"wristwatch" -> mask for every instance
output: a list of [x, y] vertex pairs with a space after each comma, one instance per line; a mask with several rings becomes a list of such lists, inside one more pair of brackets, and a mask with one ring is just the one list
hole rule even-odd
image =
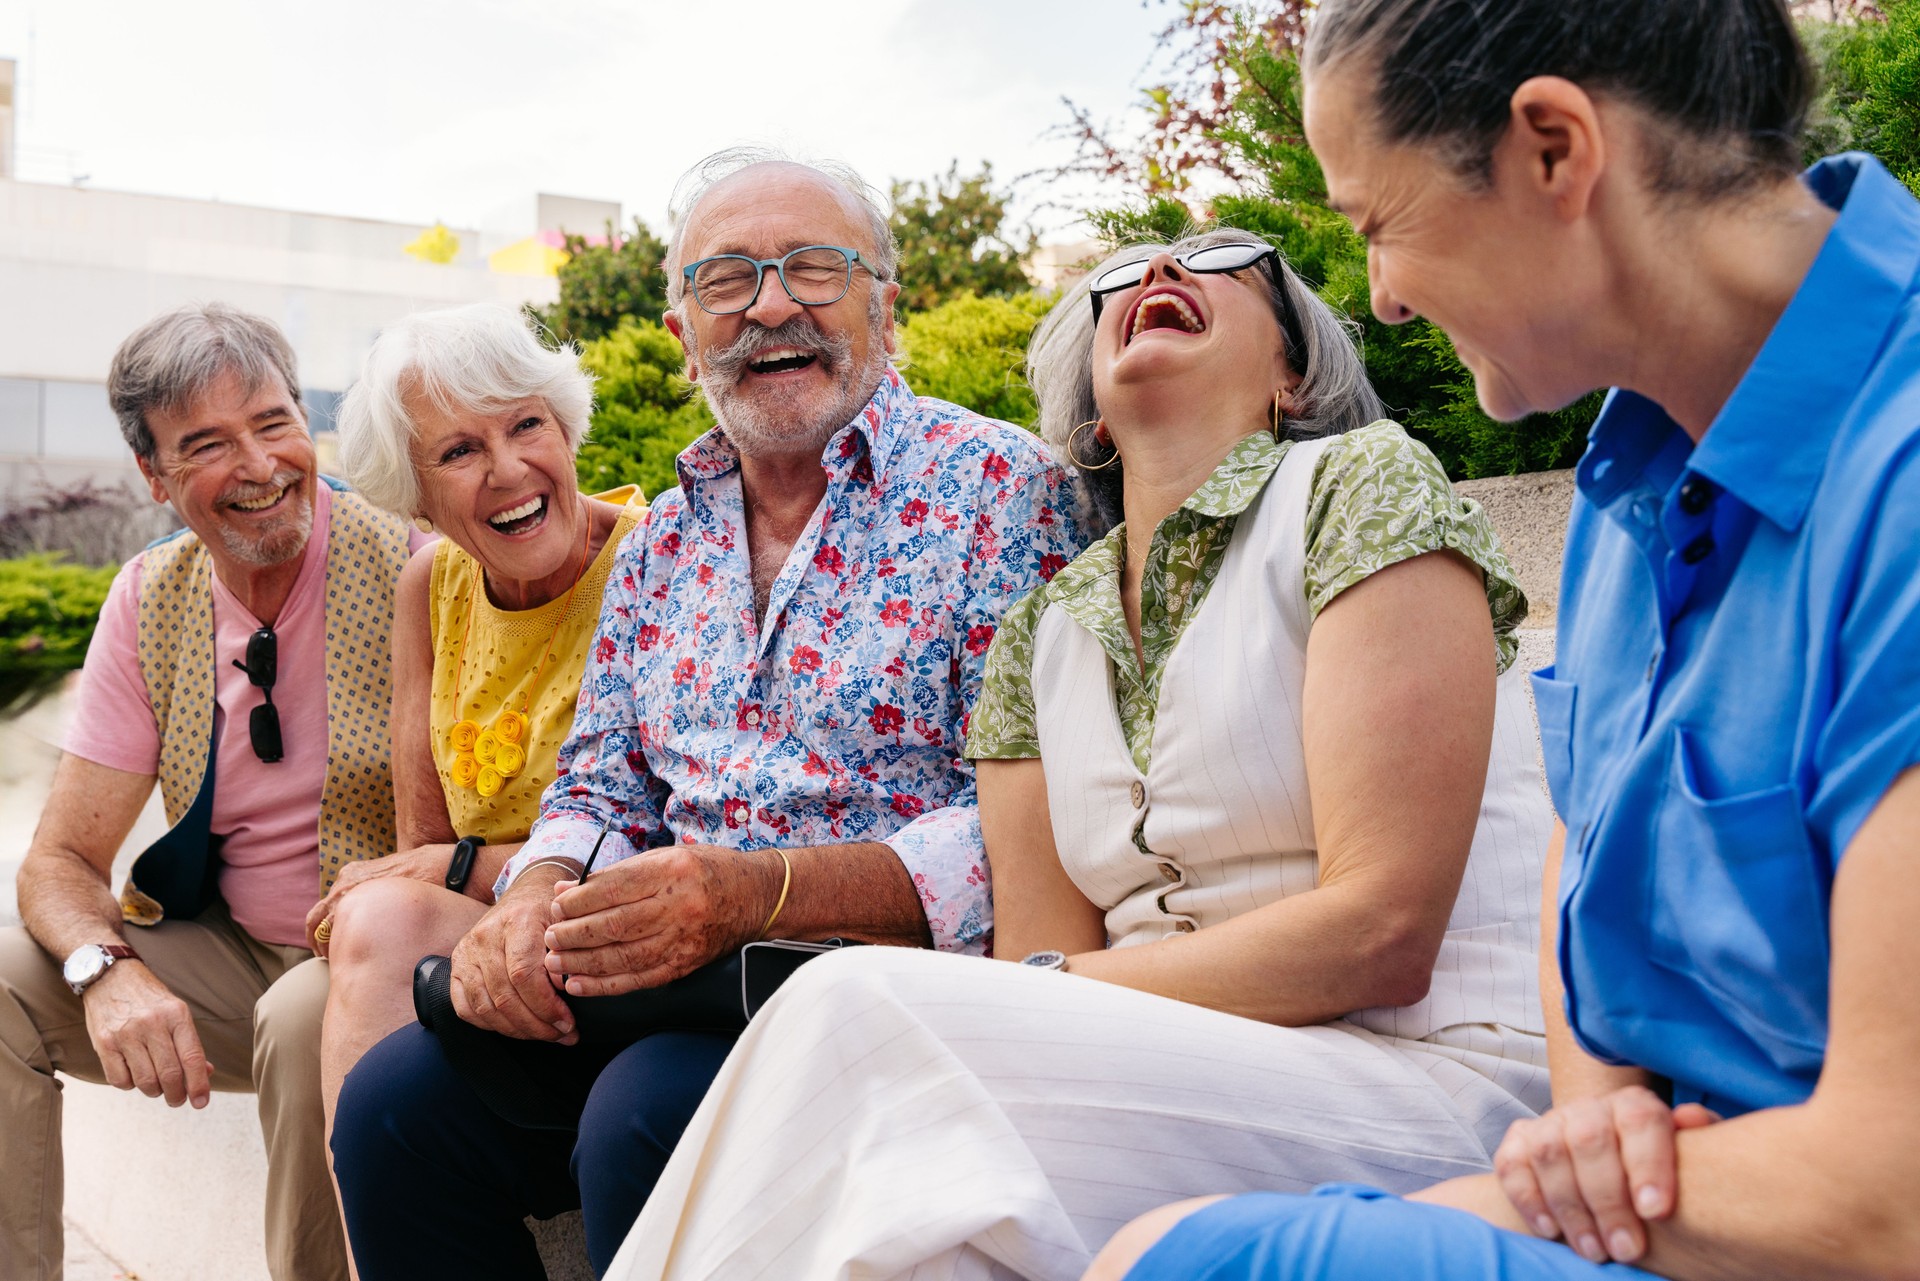
[[447, 889], [462, 894], [471, 874], [477, 853], [483, 843], [478, 837], [468, 836], [459, 839], [456, 844], [443, 882]]
[[1022, 959], [1019, 964], [1033, 968], [1058, 971], [1066, 971], [1067, 956], [1058, 950], [1044, 950], [1032, 953]]
[[121, 959], [137, 959], [137, 955], [132, 948], [123, 944], [85, 944], [73, 951], [65, 960], [62, 967], [63, 978], [76, 995], [81, 995], [104, 975], [114, 962]]

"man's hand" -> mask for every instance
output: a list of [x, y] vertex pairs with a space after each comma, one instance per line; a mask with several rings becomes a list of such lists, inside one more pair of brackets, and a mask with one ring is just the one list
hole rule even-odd
[[1493, 1158], [1505, 1196], [1538, 1236], [1561, 1237], [1591, 1263], [1639, 1260], [1648, 1247], [1645, 1224], [1673, 1213], [1677, 1188], [1676, 1133], [1712, 1124], [1722, 1118], [1697, 1103], [1671, 1108], [1650, 1090], [1635, 1086], [1557, 1107], [1538, 1118], [1513, 1124]]
[[643, 853], [610, 866], [583, 884], [562, 881], [551, 904], [551, 926], [546, 931], [547, 971], [574, 996], [615, 995], [670, 982], [759, 937], [778, 900], [785, 869], [774, 851], [742, 851], [704, 845], [679, 845]]
[[554, 882], [565, 870], [549, 864], [532, 867], [518, 878], [453, 950], [450, 993], [457, 1015], [471, 1024], [520, 1038], [574, 1044], [578, 1040], [570, 1012], [543, 964], [546, 949], [542, 936], [549, 921]]
[[454, 846], [450, 844], [429, 844], [379, 858], [354, 861], [341, 868], [330, 890], [307, 914], [305, 932], [312, 950], [321, 957], [328, 956], [329, 940], [315, 937], [320, 924], [332, 916], [342, 897], [355, 886], [384, 877], [399, 876], [438, 886], [443, 886]]
[[189, 1101], [195, 1109], [206, 1107], [211, 1091], [210, 1067], [188, 1009], [144, 964], [132, 957], [115, 964], [84, 993], [83, 1004], [88, 1032], [109, 1084], [120, 1089], [137, 1089], [148, 1097], [164, 1097], [173, 1108]]

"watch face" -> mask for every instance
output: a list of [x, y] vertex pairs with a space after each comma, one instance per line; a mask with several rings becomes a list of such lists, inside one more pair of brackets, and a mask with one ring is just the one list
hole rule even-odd
[[105, 968], [108, 960], [105, 950], [98, 945], [86, 945], [69, 956], [63, 966], [63, 976], [69, 984], [84, 986], [97, 978]]

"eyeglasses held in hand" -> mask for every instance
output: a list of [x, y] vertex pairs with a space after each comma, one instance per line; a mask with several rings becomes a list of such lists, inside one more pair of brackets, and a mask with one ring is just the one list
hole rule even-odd
[[248, 637], [244, 662], [233, 659], [233, 666], [243, 671], [252, 685], [262, 690], [265, 703], [252, 709], [249, 725], [251, 747], [258, 759], [268, 764], [283, 760], [283, 744], [277, 709], [270, 699], [277, 675], [277, 638], [271, 627], [263, 626]]
[[725, 254], [702, 259], [686, 266], [682, 271], [698, 305], [711, 315], [737, 314], [752, 307], [761, 291], [767, 268], [774, 268], [791, 299], [804, 306], [825, 306], [841, 300], [850, 288], [853, 267], [858, 265], [878, 279], [884, 278], [858, 251], [840, 246], [810, 245], [797, 248], [779, 258], [760, 260], [745, 255]]
[[[1280, 272], [1278, 251], [1270, 244], [1251, 242], [1231, 242], [1204, 246], [1172, 255], [1176, 263], [1192, 274], [1219, 274], [1244, 270], [1258, 264], [1264, 266], [1280, 298], [1282, 335], [1288, 359], [1297, 372], [1303, 369], [1305, 355], [1304, 344], [1292, 299]], [[1157, 254], [1114, 266], [1100, 273], [1090, 284], [1090, 301], [1096, 326], [1101, 318], [1106, 295], [1137, 286], [1144, 280], [1151, 258]]]

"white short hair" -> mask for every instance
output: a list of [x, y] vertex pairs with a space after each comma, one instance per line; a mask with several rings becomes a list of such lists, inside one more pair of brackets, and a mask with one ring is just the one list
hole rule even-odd
[[406, 405], [410, 397], [424, 396], [443, 413], [487, 411], [535, 396], [546, 402], [575, 454], [586, 434], [593, 405], [593, 376], [581, 367], [578, 348], [568, 343], [553, 351], [539, 341], [524, 314], [501, 305], [485, 303], [416, 313], [382, 331], [365, 358], [361, 376], [342, 401], [338, 414], [339, 463], [347, 481], [372, 503], [407, 516], [420, 512], [420, 491], [409, 450], [417, 430]]

